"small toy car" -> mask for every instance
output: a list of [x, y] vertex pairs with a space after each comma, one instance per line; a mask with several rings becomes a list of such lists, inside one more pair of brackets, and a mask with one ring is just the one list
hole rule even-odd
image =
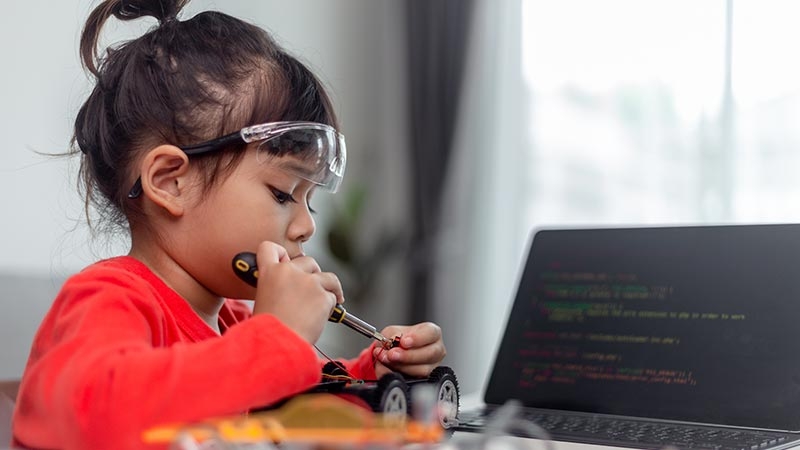
[[[352, 395], [360, 399], [368, 405], [371, 410], [384, 416], [405, 416], [427, 414], [427, 411], [415, 411], [415, 407], [423, 406], [411, 404], [415, 398], [414, 391], [421, 386], [432, 386], [435, 394], [435, 403], [429, 407], [433, 407], [442, 429], [449, 430], [455, 426], [460, 402], [460, 393], [457, 378], [453, 370], [446, 366], [437, 366], [427, 378], [415, 378], [405, 377], [398, 373], [389, 373], [374, 381], [360, 380], [350, 377], [339, 363], [331, 361], [323, 367], [323, 381], [309, 392], [325, 392], [337, 394]], [[419, 416], [414, 419], [420, 420]]]

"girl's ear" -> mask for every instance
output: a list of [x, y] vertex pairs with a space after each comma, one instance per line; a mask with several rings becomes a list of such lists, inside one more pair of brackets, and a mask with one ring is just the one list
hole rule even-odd
[[185, 205], [187, 200], [186, 189], [188, 185], [189, 163], [188, 156], [176, 146], [170, 145], [161, 145], [154, 148], [147, 153], [141, 164], [141, 181], [143, 195], [175, 217], [183, 216]]

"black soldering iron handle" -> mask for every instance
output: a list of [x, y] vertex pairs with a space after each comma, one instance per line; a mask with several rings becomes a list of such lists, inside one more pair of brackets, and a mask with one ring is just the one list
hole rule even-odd
[[[237, 275], [241, 279], [253, 287], [257, 287], [258, 273], [256, 254], [251, 252], [241, 252], [234, 257], [232, 261], [233, 270]], [[345, 319], [346, 313], [345, 309], [338, 303], [334, 308], [328, 320], [331, 322], [340, 323]]]
[[258, 271], [256, 256], [256, 254], [251, 252], [241, 252], [234, 257], [232, 261], [233, 270], [238, 277], [253, 287], [257, 287]]

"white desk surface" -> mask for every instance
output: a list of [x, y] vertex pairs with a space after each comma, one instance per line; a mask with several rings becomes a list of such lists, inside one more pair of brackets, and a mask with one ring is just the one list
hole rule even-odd
[[484, 448], [480, 449], [467, 444], [473, 440], [477, 441], [479, 437], [478, 434], [465, 432], [455, 432], [452, 438], [446, 443], [442, 445], [440, 450], [552, 450], [598, 450], [623, 449], [620, 447], [614, 447], [558, 441], [550, 441], [548, 446], [542, 441], [533, 439], [509, 436], [503, 436], [491, 439]]

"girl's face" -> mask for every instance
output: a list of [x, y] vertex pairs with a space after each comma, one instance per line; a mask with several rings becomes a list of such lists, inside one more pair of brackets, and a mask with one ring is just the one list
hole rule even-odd
[[186, 228], [191, 235], [191, 240], [183, 239], [185, 250], [175, 249], [184, 255], [179, 264], [201, 284], [217, 295], [234, 298], [252, 298], [254, 290], [237, 277], [232, 268], [232, 260], [237, 253], [245, 251], [255, 252], [261, 241], [271, 241], [285, 247], [291, 258], [303, 255], [303, 244], [315, 233], [315, 224], [309, 202], [315, 189], [314, 184], [277, 167], [274, 163], [282, 160], [258, 163], [254, 149], [248, 149], [246, 155], [236, 169], [204, 195], [199, 187], [194, 190], [197, 196], [195, 206], [188, 209], [181, 219], [186, 221]]

